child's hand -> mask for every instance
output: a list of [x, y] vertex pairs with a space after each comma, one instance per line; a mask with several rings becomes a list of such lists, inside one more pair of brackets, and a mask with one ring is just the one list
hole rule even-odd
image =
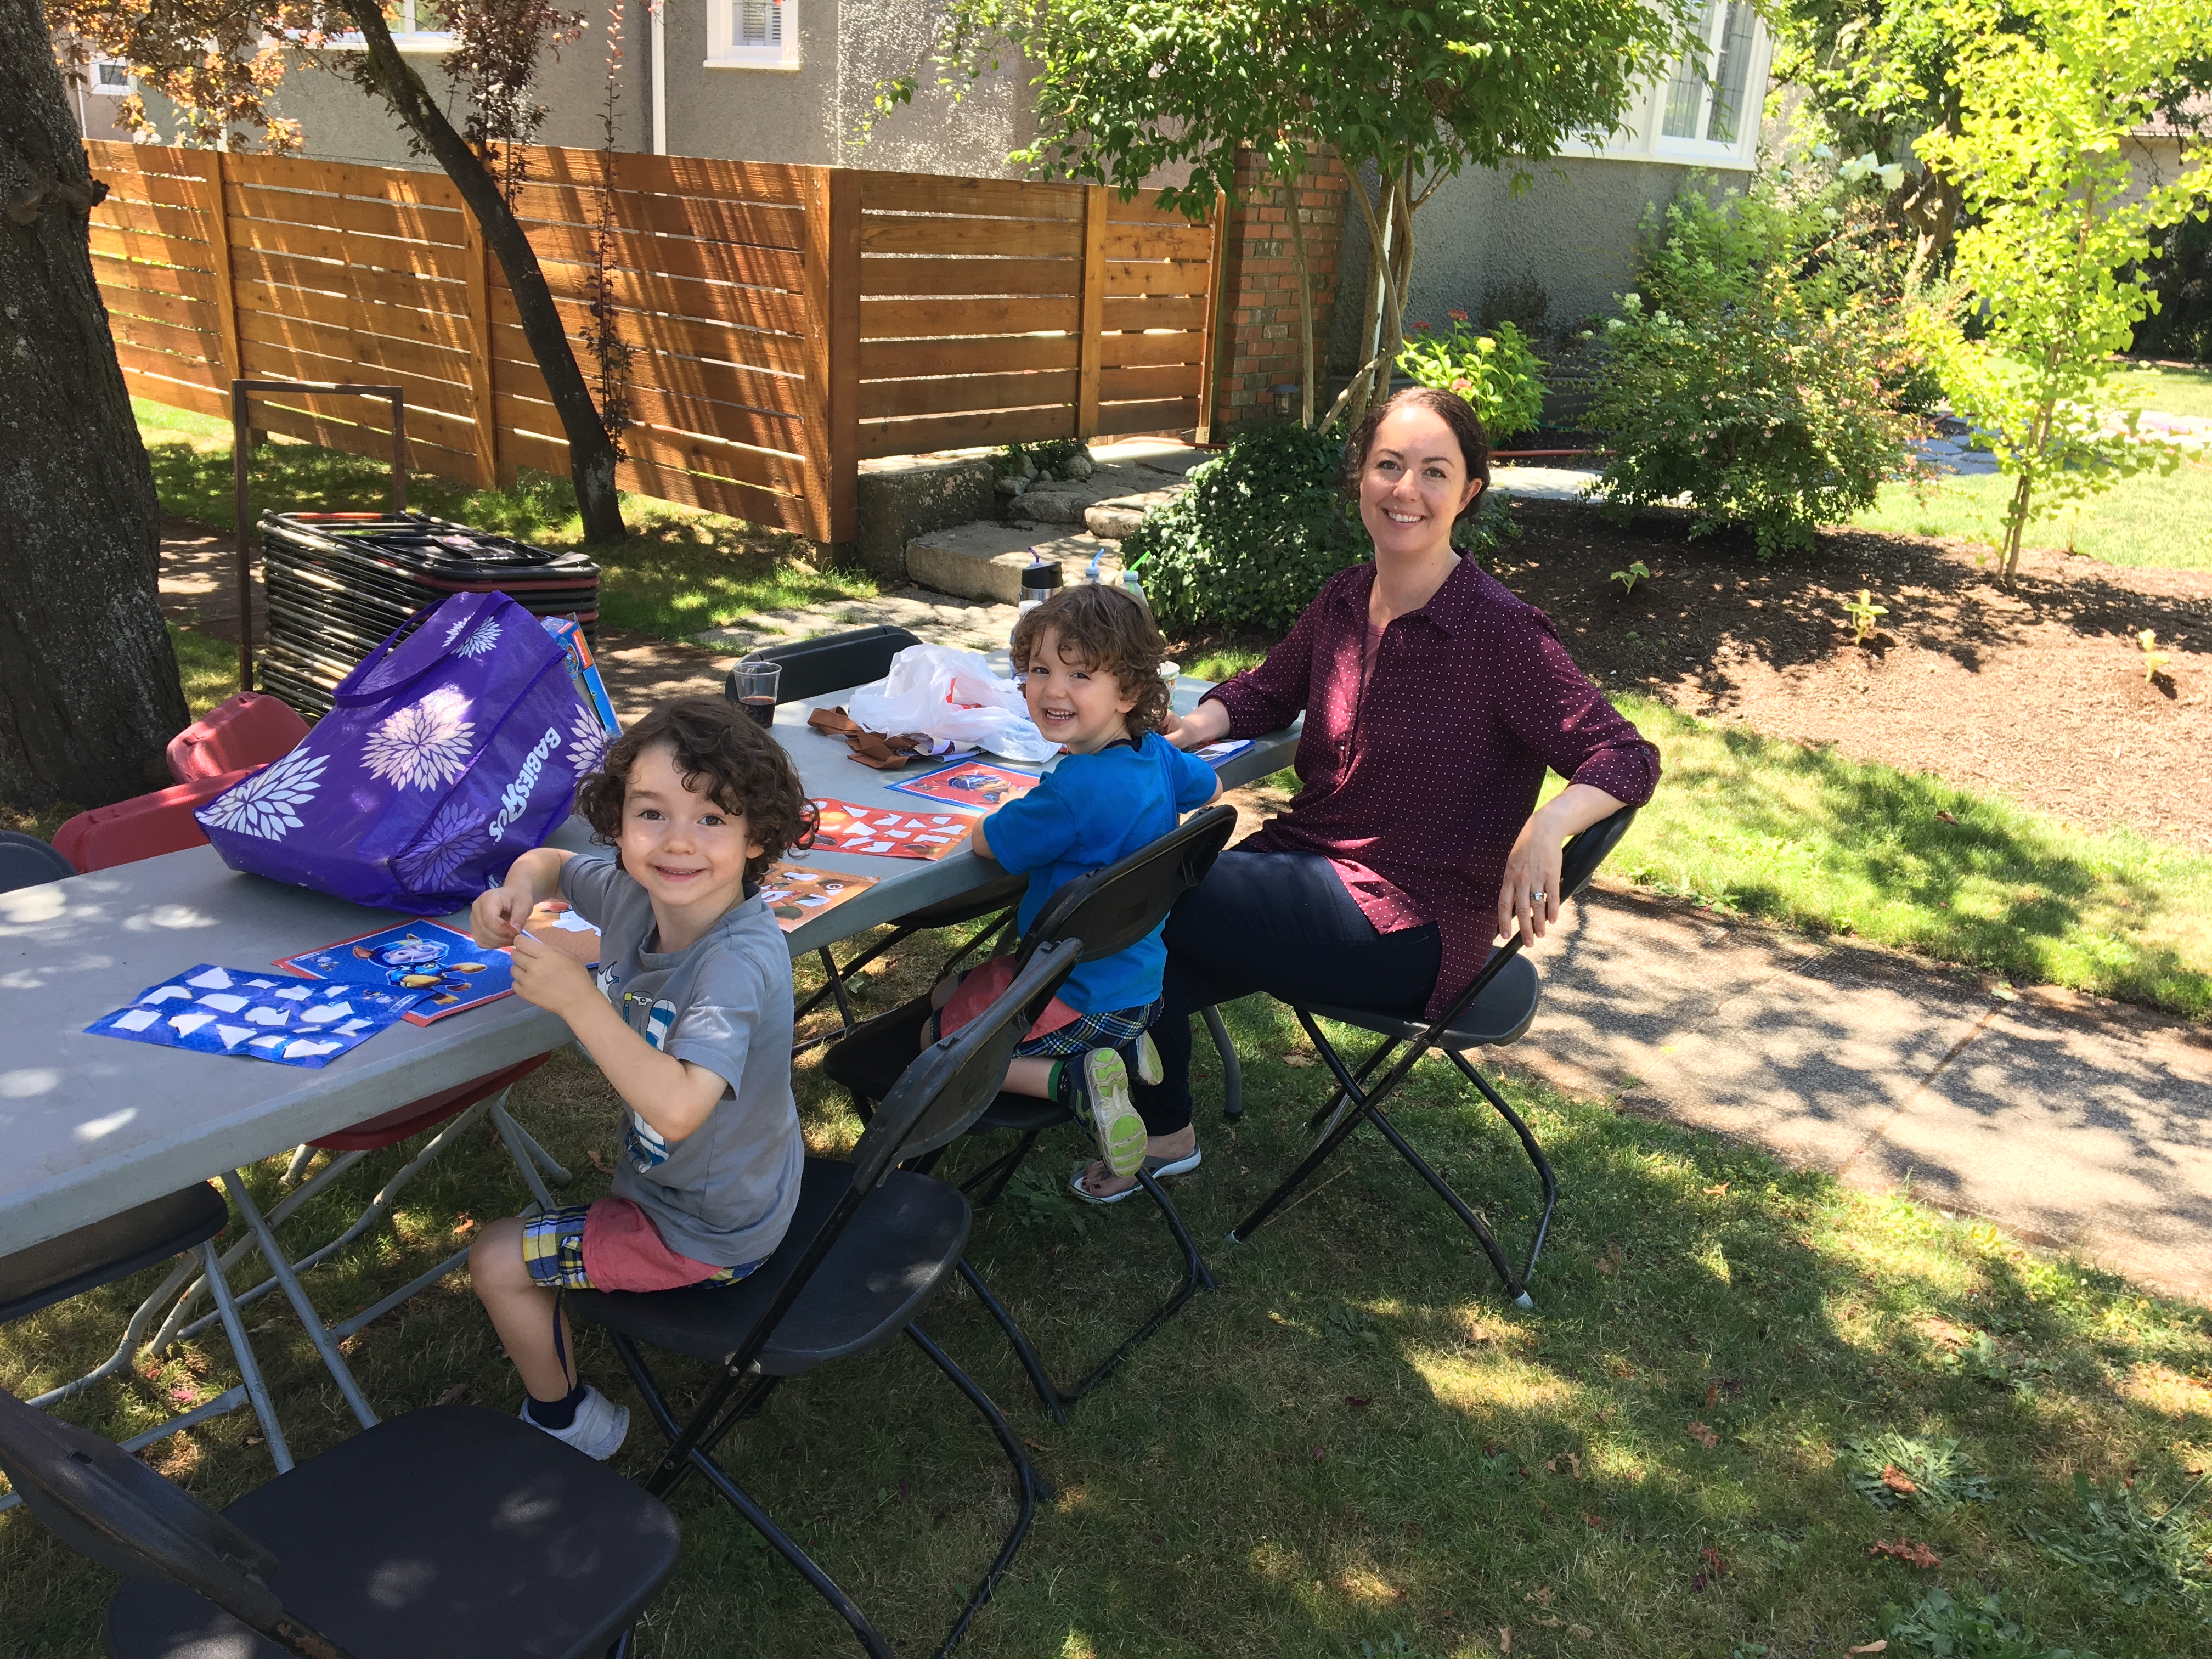
[[533, 935], [519, 935], [512, 949], [512, 978], [516, 993], [526, 1001], [568, 1019], [573, 1010], [600, 997], [588, 969], [576, 957], [538, 940]]
[[535, 903], [528, 890], [504, 884], [486, 890], [475, 900], [471, 909], [471, 932], [475, 943], [484, 947], [504, 948], [514, 944]]

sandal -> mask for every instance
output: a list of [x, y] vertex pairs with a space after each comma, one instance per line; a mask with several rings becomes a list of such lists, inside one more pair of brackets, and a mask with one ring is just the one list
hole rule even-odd
[[[1147, 1154], [1142, 1161], [1143, 1171], [1158, 1180], [1177, 1176], [1196, 1170], [1202, 1161], [1202, 1152], [1195, 1147], [1188, 1154], [1170, 1159]], [[1112, 1205], [1143, 1192], [1141, 1184], [1133, 1185], [1121, 1192], [1108, 1195], [1095, 1194], [1084, 1185], [1084, 1178], [1092, 1166], [1091, 1163], [1079, 1162], [1071, 1168], [1070, 1186], [1076, 1197], [1092, 1205]]]

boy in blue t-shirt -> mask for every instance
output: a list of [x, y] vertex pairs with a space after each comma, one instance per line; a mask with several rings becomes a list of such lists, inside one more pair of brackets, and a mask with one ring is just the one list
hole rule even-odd
[[[1158, 735], [1170, 699], [1159, 672], [1166, 646], [1144, 605], [1123, 589], [1088, 584], [1063, 590], [1019, 620], [1012, 639], [1013, 660], [1033, 721], [1067, 750], [1036, 789], [986, 817], [973, 831], [975, 851], [1030, 878], [1017, 917], [1024, 934], [1056, 891], [1071, 881], [1114, 863], [1176, 829], [1181, 814], [1218, 799], [1221, 783], [1211, 766]], [[1166, 954], [1158, 927], [1127, 951], [1079, 964], [1017, 1051], [1004, 1085], [1008, 1091], [1064, 1103], [1090, 1122], [1107, 1164], [1117, 1176], [1133, 1176], [1145, 1159], [1146, 1133], [1129, 1097], [1128, 1072], [1150, 1084], [1162, 1074], [1149, 1028], [1158, 1017]], [[938, 987], [924, 1045], [972, 1021], [1011, 982], [1012, 957], [1003, 957]], [[1181, 1174], [1197, 1163], [1196, 1156], [1153, 1174]]]

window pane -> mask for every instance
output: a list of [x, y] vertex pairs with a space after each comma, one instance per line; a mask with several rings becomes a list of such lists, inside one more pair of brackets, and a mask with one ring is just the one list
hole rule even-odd
[[[1668, 87], [1662, 125], [1663, 136], [1678, 138], [1696, 138], [1706, 78], [1698, 64], [1687, 53], [1677, 64]], [[1716, 0], [1707, 0], [1698, 27], [1698, 34], [1710, 44], [1711, 36], [1711, 16]]]
[[1709, 141], [1733, 144], [1737, 139], [1739, 114], [1743, 104], [1753, 40], [1753, 12], [1751, 5], [1739, 2], [1729, 5], [1723, 32], [1715, 77], [1715, 91], [1705, 137]]
[[127, 64], [103, 62], [96, 65], [98, 84], [106, 87], [128, 87], [130, 78]]
[[783, 6], [779, 0], [737, 0], [737, 46], [757, 47], [780, 46], [782, 40]]

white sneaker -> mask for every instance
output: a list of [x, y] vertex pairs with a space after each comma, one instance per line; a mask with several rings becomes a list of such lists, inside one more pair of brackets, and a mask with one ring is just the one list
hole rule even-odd
[[550, 1429], [532, 1418], [526, 1402], [518, 1413], [523, 1421], [599, 1461], [606, 1461], [618, 1450], [625, 1440], [629, 1419], [629, 1408], [612, 1403], [594, 1387], [587, 1387], [569, 1427], [563, 1429]]

